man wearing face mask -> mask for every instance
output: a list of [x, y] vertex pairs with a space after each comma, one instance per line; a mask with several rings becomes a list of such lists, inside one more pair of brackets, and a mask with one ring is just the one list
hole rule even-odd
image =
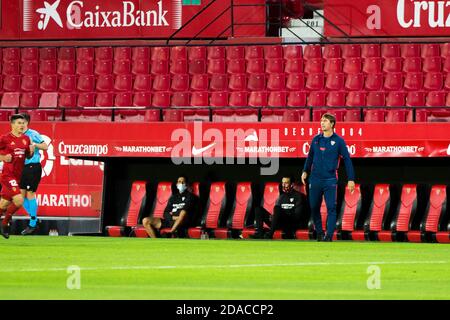
[[143, 225], [147, 232], [150, 238], [157, 238], [155, 230], [159, 230], [162, 228], [170, 228], [170, 232], [163, 235], [166, 237], [170, 237], [176, 234], [182, 226], [186, 224], [189, 217], [193, 212], [195, 199], [193, 194], [188, 189], [188, 181], [186, 176], [180, 176], [177, 180], [176, 186], [177, 190], [175, 190], [169, 200], [164, 212], [164, 217], [163, 219], [151, 217], [143, 218]]
[[[262, 207], [257, 207], [255, 211], [255, 225], [256, 233], [250, 237], [256, 239], [272, 239], [275, 230], [282, 229], [288, 237], [293, 237], [295, 232], [299, 225], [305, 202], [304, 196], [293, 188], [292, 179], [288, 176], [284, 176], [281, 183], [280, 194], [277, 200], [272, 214]], [[263, 223], [265, 223], [271, 228], [268, 232], [264, 234]]]

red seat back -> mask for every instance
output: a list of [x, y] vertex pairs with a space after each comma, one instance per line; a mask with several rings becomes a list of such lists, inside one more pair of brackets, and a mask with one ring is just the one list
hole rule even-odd
[[270, 182], [265, 184], [262, 204], [263, 208], [269, 212], [269, 213], [273, 214], [273, 210], [277, 199], [278, 199], [280, 193], [279, 190], [279, 183], [275, 182]]
[[431, 190], [430, 195], [429, 203], [425, 215], [425, 220], [421, 227], [422, 230], [429, 232], [439, 232], [439, 224], [441, 219], [446, 211], [447, 204], [447, 200], [446, 185], [434, 185]]
[[172, 183], [170, 182], [159, 182], [157, 188], [156, 196], [153, 209], [153, 217], [156, 218], [163, 218], [164, 216], [164, 211], [170, 198], [172, 194]]
[[252, 191], [251, 182], [242, 182], [237, 184], [236, 189], [236, 193], [235, 202], [234, 202], [230, 217], [228, 220], [228, 226], [233, 229], [243, 229], [245, 225], [245, 221], [252, 208], [252, 202], [253, 198]]
[[207, 204], [205, 214], [202, 223], [206, 228], [211, 228], [211, 229], [219, 227], [219, 220], [222, 214], [224, 213], [226, 204], [226, 193], [225, 182], [215, 182], [211, 184], [209, 198]]
[[399, 207], [397, 210], [397, 214], [394, 218], [392, 227], [397, 231], [405, 232], [410, 230], [410, 226], [416, 210], [417, 206], [417, 186], [413, 184], [403, 185], [402, 189]]
[[341, 216], [341, 230], [346, 231], [353, 231], [356, 226], [356, 222], [360, 212], [361, 208], [362, 200], [360, 188], [360, 184], [356, 184], [354, 192], [352, 194], [346, 186], [343, 207], [343, 212]]
[[387, 216], [389, 211], [390, 203], [390, 194], [389, 185], [385, 184], [379, 184], [375, 186], [373, 199], [365, 225], [365, 229], [368, 229], [368, 231], [381, 231], [383, 226], [383, 221]]
[[135, 226], [137, 225], [140, 213], [143, 209], [145, 204], [146, 192], [146, 181], [134, 181], [131, 188], [130, 197], [129, 203], [127, 211], [123, 217], [123, 219], [126, 219], [126, 226]]

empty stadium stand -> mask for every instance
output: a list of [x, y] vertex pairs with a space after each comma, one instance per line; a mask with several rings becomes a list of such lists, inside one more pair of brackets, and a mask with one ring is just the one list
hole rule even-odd
[[[420, 121], [449, 121], [450, 117], [448, 107], [450, 84], [447, 44], [391, 44], [261, 45], [245, 46], [143, 47], [31, 47], [2, 49], [1, 108], [37, 108], [48, 114], [47, 120], [117, 121], [174, 121], [169, 117], [136, 117], [120, 111], [96, 113], [88, 112], [85, 108], [111, 108], [118, 107], [132, 109], [138, 107], [162, 109], [172, 107], [187, 108], [174, 119], [181, 121], [191, 121], [197, 119], [194, 115], [199, 108], [211, 111], [199, 117], [203, 120], [222, 121], [281, 121], [285, 112], [277, 111], [278, 116], [271, 116], [274, 108], [287, 108], [302, 112], [298, 107], [328, 107], [328, 111], [338, 113], [341, 121], [382, 121], [391, 122]], [[61, 116], [56, 116], [44, 108], [55, 108], [63, 111]], [[295, 121], [309, 121], [311, 117], [296, 116]], [[221, 106], [225, 112], [208, 110]], [[241, 113], [233, 109], [245, 107]], [[79, 110], [71, 114], [67, 108]], [[261, 107], [263, 111], [260, 117], [258, 111]]]

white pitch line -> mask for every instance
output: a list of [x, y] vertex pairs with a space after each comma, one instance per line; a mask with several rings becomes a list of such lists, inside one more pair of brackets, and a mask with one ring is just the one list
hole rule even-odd
[[[446, 264], [450, 262], [446, 261], [374, 261], [372, 262], [311, 262], [289, 263], [267, 264], [216, 265], [197, 265], [163, 266], [121, 266], [99, 267], [80, 267], [81, 271], [119, 270], [152, 270], [175, 269], [212, 269], [216, 268], [221, 269], [246, 268], [277, 267], [292, 267], [324, 266], [351, 265], [389, 265], [412, 264]], [[67, 268], [57, 267], [59, 268], [40, 268], [18, 269], [0, 269], [0, 273], [15, 272], [54, 272], [67, 271]]]

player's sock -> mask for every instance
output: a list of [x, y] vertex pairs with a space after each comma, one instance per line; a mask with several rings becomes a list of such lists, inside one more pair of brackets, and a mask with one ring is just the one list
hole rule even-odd
[[8, 225], [8, 224], [12, 218], [12, 217], [16, 211], [17, 212], [20, 207], [18, 207], [13, 203], [11, 203], [8, 207], [5, 214], [5, 218], [3, 220], [2, 224], [4, 225]]
[[29, 226], [34, 228], [35, 226], [36, 228], [37, 220], [37, 211], [38, 207], [36, 198], [29, 200], [28, 201], [29, 210], [27, 210], [30, 216]]
[[30, 215], [29, 202], [28, 198], [25, 198], [24, 200], [23, 207], [27, 213], [29, 215]]

